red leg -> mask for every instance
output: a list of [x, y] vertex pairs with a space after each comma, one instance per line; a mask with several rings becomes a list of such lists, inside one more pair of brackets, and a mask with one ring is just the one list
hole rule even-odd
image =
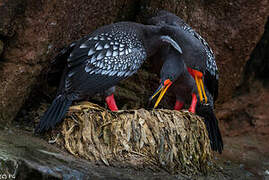
[[105, 99], [108, 106], [111, 111], [118, 111], [118, 109], [114, 98], [114, 94], [112, 93], [111, 95], [106, 97], [106, 99]]
[[174, 110], [179, 110], [177, 111], [181, 110], [184, 104], [184, 102], [181, 102], [178, 100], [177, 99], [174, 107]]
[[192, 93], [192, 100], [191, 105], [189, 109], [189, 112], [195, 113], [195, 111], [197, 103], [197, 97], [195, 93]]

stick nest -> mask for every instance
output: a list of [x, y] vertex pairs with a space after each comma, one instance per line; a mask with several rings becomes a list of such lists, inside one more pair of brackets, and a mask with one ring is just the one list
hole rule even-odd
[[171, 173], [182, 173], [188, 175], [207, 173], [210, 168], [212, 158], [212, 154], [206, 128], [201, 118], [188, 112], [167, 110], [160, 109], [148, 111], [144, 109], [112, 112], [97, 105], [87, 102], [83, 102], [70, 108], [68, 114], [61, 126], [61, 135], [57, 139], [56, 143], [67, 150], [72, 154], [91, 161], [97, 164], [101, 162], [109, 166], [125, 167], [146, 168], [154, 170], [164, 169]]

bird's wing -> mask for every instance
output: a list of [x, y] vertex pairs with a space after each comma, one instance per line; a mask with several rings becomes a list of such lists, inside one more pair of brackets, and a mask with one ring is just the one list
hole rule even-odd
[[64, 59], [66, 60], [71, 52], [74, 48], [77, 42], [73, 42], [66, 47], [61, 50], [54, 58], [51, 62], [53, 64], [62, 63], [62, 61], [60, 60]]
[[217, 99], [218, 95], [218, 87], [219, 77], [218, 68], [214, 69], [213, 74], [211, 71], [210, 73], [210, 68], [207, 68], [205, 73], [204, 76], [204, 83], [207, 88], [207, 89], [212, 96], [213, 98], [214, 103]]
[[205, 61], [204, 76], [205, 86], [207, 86], [209, 93], [213, 96], [214, 102], [217, 98], [218, 96], [218, 86], [219, 74], [213, 51], [212, 50], [206, 41], [197, 33], [193, 30], [192, 32], [195, 37], [200, 40], [200, 41], [203, 45], [206, 60]]
[[213, 101], [215, 102], [218, 96], [218, 89], [219, 73], [215, 59], [214, 54], [212, 50], [209, 46], [207, 42], [200, 36], [198, 35], [199, 36], [202, 43], [203, 43], [206, 54], [206, 62], [204, 76], [204, 82], [209, 92], [212, 96], [213, 97]]
[[65, 83], [65, 91], [75, 91], [81, 93], [85, 93], [90, 95], [107, 89], [116, 84], [121, 80], [125, 79], [133, 74], [139, 69], [146, 58], [146, 52], [143, 46], [138, 42], [135, 44], [123, 41], [107, 34], [102, 33], [93, 37], [89, 36], [86, 40], [79, 42], [74, 49], [67, 60], [68, 64], [67, 66], [68, 70], [66, 74]]

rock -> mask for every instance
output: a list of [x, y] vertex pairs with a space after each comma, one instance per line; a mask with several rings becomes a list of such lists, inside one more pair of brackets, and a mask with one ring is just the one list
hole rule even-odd
[[268, 77], [269, 65], [268, 61], [269, 55], [269, 20], [268, 20], [265, 27], [265, 31], [261, 39], [254, 50], [253, 51], [251, 55], [251, 57], [248, 61], [245, 68], [245, 71], [242, 85], [241, 85], [240, 89], [244, 91], [248, 91], [251, 89], [257, 88], [251, 85], [256, 83], [254, 82], [257, 81], [262, 81], [265, 86], [267, 84], [269, 76]]
[[20, 18], [23, 18], [21, 17], [24, 13], [26, 4], [26, 1], [22, 0], [7, 0], [9, 1], [4, 1], [0, 2], [0, 20], [1, 18], [0, 25], [0, 35], [6, 37], [12, 37], [16, 32], [22, 22], [20, 22]]
[[20, 108], [23, 104], [25, 99], [29, 93], [30, 93], [31, 89], [28, 85], [35, 82], [35, 76], [37, 76], [40, 71], [41, 67], [38, 65], [33, 66], [27, 65], [21, 65], [13, 63], [9, 63], [3, 62], [0, 66], [0, 87], [5, 87], [0, 90], [0, 120], [1, 124], [0, 126], [4, 126], [7, 122], [15, 117]]
[[[263, 136], [269, 136], [269, 122], [268, 120], [269, 114], [268, 110], [269, 106], [269, 102], [264, 100], [269, 98], [269, 89], [262, 87], [261, 83], [256, 82], [252, 84], [253, 88], [249, 92], [236, 97], [224, 103], [218, 110], [217, 115], [222, 123], [222, 131], [224, 135], [229, 136], [237, 136], [248, 133]], [[261, 138], [261, 141], [267, 142], [267, 138]]]
[[62, 124], [59, 132], [54, 132], [56, 139], [56, 143], [74, 155], [88, 160], [91, 162], [104, 164], [108, 166], [120, 166], [124, 164], [125, 167], [134, 167], [137, 169], [152, 169], [157, 171], [164, 169], [173, 174], [181, 173], [189, 176], [193, 176], [201, 173], [205, 174], [212, 170], [212, 154], [205, 124], [201, 118], [188, 112], [181, 112], [169, 110], [156, 110], [148, 111], [144, 109], [121, 111], [117, 113], [109, 111], [97, 105], [87, 102], [82, 102], [69, 108], [69, 114]]
[[[269, 65], [268, 61], [269, 53], [269, 21], [268, 21], [265, 28], [265, 32], [261, 40], [256, 47], [252, 53], [250, 58], [246, 66], [243, 80], [244, 80], [239, 89], [240, 90], [237, 96], [230, 100], [224, 103], [218, 108], [217, 115], [222, 122], [223, 126], [223, 131], [226, 135], [233, 136], [237, 136], [243, 134], [254, 134], [260, 136], [269, 136], [269, 120], [268, 122], [269, 113], [267, 110], [269, 107], [269, 103], [265, 99], [269, 99], [268, 79], [268, 75]], [[267, 138], [260, 138], [262, 143], [267, 144]]]

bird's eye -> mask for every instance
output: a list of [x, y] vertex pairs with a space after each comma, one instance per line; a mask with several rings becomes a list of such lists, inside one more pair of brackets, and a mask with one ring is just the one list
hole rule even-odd
[[165, 86], [171, 83], [171, 80], [170, 79], [166, 79], [164, 82], [164, 84]]

